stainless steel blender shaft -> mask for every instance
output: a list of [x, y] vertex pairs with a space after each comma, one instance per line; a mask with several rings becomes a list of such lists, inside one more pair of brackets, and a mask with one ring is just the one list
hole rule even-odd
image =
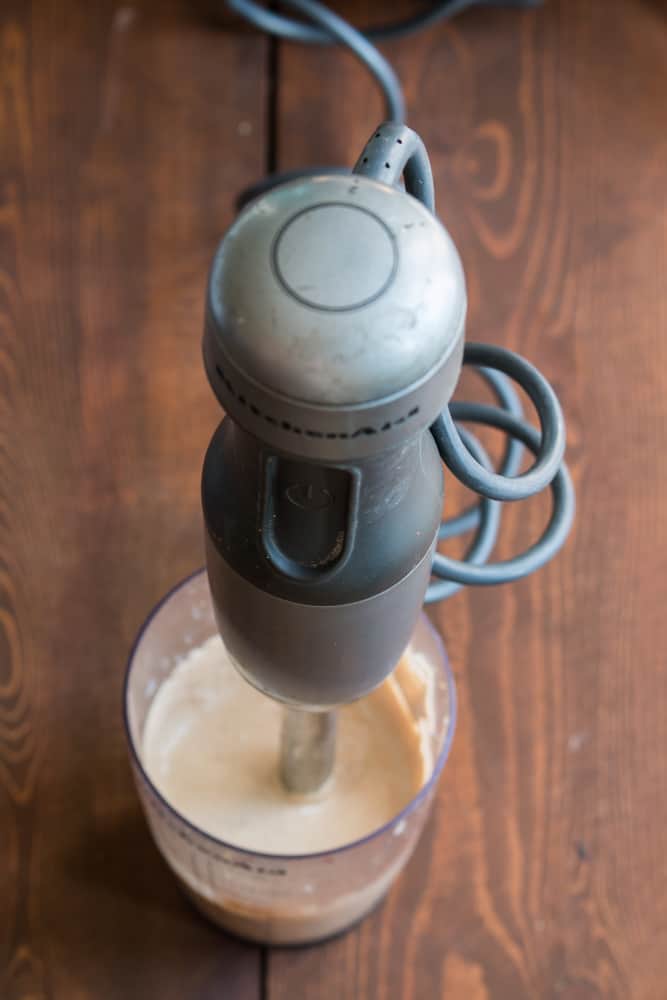
[[281, 744], [280, 772], [283, 783], [288, 791], [301, 794], [313, 793], [322, 787], [332, 773], [335, 759], [336, 716], [335, 710], [319, 712], [290, 707], [284, 710]]

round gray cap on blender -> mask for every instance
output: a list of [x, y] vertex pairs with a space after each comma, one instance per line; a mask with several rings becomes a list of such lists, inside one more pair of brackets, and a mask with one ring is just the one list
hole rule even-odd
[[206, 372], [221, 404], [247, 430], [280, 449], [308, 458], [338, 460], [382, 451], [429, 426], [450, 398], [460, 373], [466, 308], [465, 282], [460, 258], [448, 233], [435, 216], [416, 199], [397, 188], [363, 176], [351, 174], [313, 177], [280, 185], [250, 204], [229, 230], [215, 256], [209, 280], [204, 345]]

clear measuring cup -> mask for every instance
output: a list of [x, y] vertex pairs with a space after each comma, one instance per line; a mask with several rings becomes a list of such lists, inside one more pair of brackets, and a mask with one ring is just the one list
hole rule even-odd
[[426, 820], [439, 775], [449, 752], [455, 724], [455, 693], [453, 679], [440, 638], [422, 613], [409, 646], [430, 664], [436, 677], [432, 757], [434, 764], [430, 779], [412, 801], [388, 823], [361, 839], [332, 850], [302, 855], [261, 854], [220, 840], [199, 829], [176, 810], [153, 785], [143, 765], [143, 731], [148, 711], [156, 692], [185, 655], [217, 632], [205, 571], [201, 570], [175, 587], [152, 612], [140, 632], [129, 659], [124, 690], [125, 721], [134, 777], [147, 820], [157, 845], [185, 892], [202, 912], [226, 930], [254, 941], [272, 944], [302, 944], [320, 940], [340, 932], [365, 916], [382, 898], [411, 855]]

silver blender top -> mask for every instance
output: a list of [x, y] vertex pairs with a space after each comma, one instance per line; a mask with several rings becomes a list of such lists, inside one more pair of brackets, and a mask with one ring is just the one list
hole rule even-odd
[[466, 309], [465, 281], [459, 254], [444, 227], [424, 205], [398, 188], [356, 174], [312, 177], [277, 187], [248, 205], [227, 233], [215, 257], [210, 275], [204, 353], [209, 377], [222, 404], [242, 425], [288, 450], [323, 458], [383, 450], [408, 432], [416, 433], [431, 423], [453, 391], [460, 369]]

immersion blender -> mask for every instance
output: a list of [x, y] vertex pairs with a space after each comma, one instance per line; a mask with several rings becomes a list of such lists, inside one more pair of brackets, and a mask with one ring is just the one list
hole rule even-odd
[[[369, 693], [393, 670], [409, 641], [424, 600], [444, 596], [463, 583], [494, 583], [524, 575], [554, 555], [569, 531], [574, 507], [571, 483], [562, 462], [565, 440], [563, 420], [553, 389], [531, 365], [506, 350], [469, 344], [464, 360], [479, 364], [504, 407], [450, 403], [464, 358], [466, 291], [462, 265], [453, 241], [434, 213], [433, 183], [427, 155], [419, 136], [402, 124], [384, 123], [374, 131], [351, 174], [325, 174], [296, 179], [268, 190], [246, 206], [224, 238], [214, 258], [208, 288], [203, 352], [207, 376], [227, 415], [215, 432], [205, 457], [202, 488], [208, 576], [218, 626], [230, 656], [246, 680], [286, 706], [282, 753], [283, 780], [291, 791], [313, 791], [325, 781], [334, 763], [335, 707]], [[501, 564], [486, 565], [498, 526], [500, 500], [525, 498], [551, 484], [555, 507], [543, 538], [524, 555]], [[437, 540], [453, 532], [441, 526], [444, 486], [442, 458], [456, 476], [483, 496], [482, 504], [457, 520], [455, 529], [479, 529], [464, 562], [435, 554]], [[517, 476], [520, 445], [513, 441], [497, 474], [476, 439], [453, 422], [455, 418], [498, 426], [537, 453], [533, 468]], [[542, 434], [522, 422], [514, 395], [499, 370], [524, 386], [537, 408]]]

